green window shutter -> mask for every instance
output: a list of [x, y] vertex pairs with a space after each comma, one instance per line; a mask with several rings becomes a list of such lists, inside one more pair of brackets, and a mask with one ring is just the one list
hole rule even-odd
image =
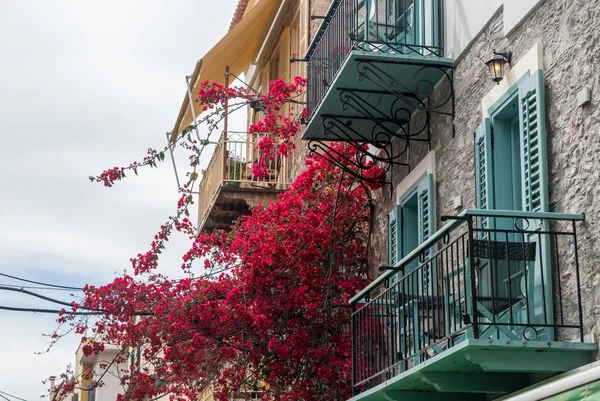
[[395, 206], [388, 218], [388, 261], [389, 265], [393, 265], [398, 262], [401, 258], [401, 242], [402, 238], [401, 227], [401, 206]]
[[[479, 209], [494, 209], [493, 170], [492, 128], [491, 127], [491, 122], [489, 118], [485, 118], [476, 130], [475, 135], [475, 149], [474, 153], [475, 157], [476, 196], [476, 207]], [[492, 228], [490, 219], [486, 217], [479, 219], [479, 224], [481, 228], [486, 229]]]
[[421, 179], [418, 185], [418, 229], [419, 243], [422, 243], [430, 237], [434, 232], [434, 222], [435, 216], [433, 188], [433, 175], [428, 174]]
[[[540, 69], [533, 73], [520, 84], [518, 90], [522, 180], [521, 184], [522, 200], [522, 207], [524, 211], [540, 212], [549, 212], [548, 199], [547, 158], [543, 74]], [[539, 236], [535, 234], [525, 235], [525, 240], [531, 242], [540, 242], [539, 253], [536, 257], [535, 266], [530, 269], [528, 282], [530, 298], [528, 305], [528, 313], [532, 322], [536, 323], [553, 324], [552, 276], [550, 246], [550, 238], [546, 235]], [[533, 219], [530, 223], [529, 231], [543, 230], [548, 228], [546, 221]], [[540, 333], [539, 338], [543, 340], [552, 340], [554, 336], [553, 330], [549, 328]]]
[[546, 137], [543, 86], [543, 71], [538, 70], [520, 84], [518, 93], [519, 111], [522, 171], [522, 199], [524, 211], [549, 211], [548, 202]]

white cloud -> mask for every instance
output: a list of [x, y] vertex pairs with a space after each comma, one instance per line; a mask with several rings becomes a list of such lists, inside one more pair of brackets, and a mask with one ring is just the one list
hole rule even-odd
[[[196, 61], [226, 32], [237, 1], [225, 0], [217, 4], [192, 0], [126, 2], [115, 0], [96, 2], [69, 0], [50, 2], [38, 0], [29, 2], [0, 2], [0, 46], [3, 50], [3, 61], [0, 65], [0, 135], [0, 272], [68, 285], [106, 280], [129, 265], [128, 258], [147, 249], [155, 232], [171, 212], [178, 197], [172, 167], [168, 163], [158, 170], [149, 170], [110, 189], [89, 182], [87, 177], [108, 168], [142, 158], [146, 148], [164, 146], [164, 133], [172, 128], [185, 92], [184, 76], [192, 71]], [[37, 356], [33, 353], [44, 349], [46, 339], [40, 335], [52, 331], [55, 317], [0, 311], [0, 360], [0, 389], [28, 400], [37, 400], [44, 390], [41, 380], [63, 371], [66, 365], [74, 361], [74, 353], [79, 339], [75, 336], [63, 341], [49, 354]], [[180, 276], [180, 256], [186, 245], [184, 240], [174, 241], [161, 262], [161, 270]], [[39, 305], [23, 295], [0, 292], [0, 305]], [[17, 283], [2, 276], [0, 283]], [[177, 160], [181, 172], [186, 160]]]

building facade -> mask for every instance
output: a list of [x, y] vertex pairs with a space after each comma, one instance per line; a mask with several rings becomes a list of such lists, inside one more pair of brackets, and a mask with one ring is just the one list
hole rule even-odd
[[[355, 172], [364, 160], [373, 160], [387, 169], [384, 188], [376, 193], [370, 269], [376, 280], [353, 298], [354, 400], [482, 400], [506, 397], [545, 380], [544, 385], [515, 397], [532, 400], [552, 385], [567, 392], [551, 377], [577, 369], [588, 372], [590, 382], [599, 379], [594, 374], [598, 336], [597, 283], [598, 233], [594, 226], [600, 215], [600, 206], [596, 203], [599, 159], [596, 59], [600, 54], [598, 19], [600, 3], [560, 1], [488, 2], [411, 0], [394, 2], [334, 0], [326, 22], [308, 51], [308, 123], [303, 137], [316, 147], [326, 148], [329, 140], [370, 145], [355, 164]], [[484, 62], [496, 55], [495, 71], [500, 73], [496, 83]], [[588, 382], [580, 397], [600, 397]]]
[[[115, 401], [118, 395], [124, 393], [125, 388], [121, 383], [121, 377], [129, 368], [129, 363], [115, 361], [122, 352], [120, 348], [111, 344], [104, 344], [104, 350], [99, 353], [86, 356], [83, 351], [83, 347], [94, 339], [87, 337], [87, 341], [80, 344], [75, 353], [75, 366], [72, 372], [72, 377], [66, 377], [67, 382], [75, 381], [74, 390], [64, 391], [65, 378], [56, 386], [54, 377], [50, 377], [50, 401]], [[132, 358], [136, 357], [135, 352], [131, 352]], [[99, 382], [103, 383], [97, 386]]]
[[[363, 152], [343, 168], [360, 176], [372, 165], [385, 168], [384, 186], [375, 193], [370, 255], [372, 283], [352, 299], [353, 373], [353, 400], [485, 400], [600, 399], [598, 358], [600, 277], [595, 265], [600, 258], [600, 233], [595, 225], [600, 221], [600, 105], [598, 63], [600, 59], [600, 2], [556, 0], [491, 1], [451, 0], [390, 0], [278, 1], [240, 2], [229, 35], [246, 20], [259, 32], [256, 46], [233, 73], [244, 73], [248, 84], [263, 93], [270, 79], [307, 74], [307, 123], [293, 159], [283, 168], [283, 160], [273, 171], [287, 171], [284, 181], [278, 175], [260, 187], [245, 177], [234, 190], [228, 190], [229, 175], [218, 172], [216, 185], [206, 175], [200, 189], [200, 224], [210, 228], [226, 228], [257, 199], [285, 189], [301, 169], [307, 152], [326, 150], [331, 141], [347, 142]], [[177, 134], [197, 117], [185, 101], [175, 129]], [[205, 56], [190, 81], [192, 90], [201, 77], [210, 79]], [[235, 213], [218, 203], [227, 191], [228, 203], [245, 203]], [[245, 136], [243, 163], [251, 162], [252, 140]], [[227, 165], [227, 153], [215, 151], [217, 164]], [[248, 111], [249, 124], [260, 118], [260, 112]], [[261, 25], [251, 11], [261, 5]], [[289, 62], [293, 52], [305, 61]], [[222, 59], [223, 66], [235, 63]], [[297, 113], [296, 103], [288, 109]]]

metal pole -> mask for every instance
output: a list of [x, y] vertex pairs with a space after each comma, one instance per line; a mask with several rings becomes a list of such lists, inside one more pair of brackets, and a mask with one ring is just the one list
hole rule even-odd
[[[578, 258], [578, 249], [576, 227], [576, 221], [572, 219], [573, 237], [573, 241], [575, 261], [576, 277], [577, 293], [578, 311], [579, 315], [580, 341], [584, 343], [583, 311], [581, 295], [581, 291], [580, 268]], [[561, 274], [558, 271], [557, 274]]]
[[354, 395], [356, 394], [355, 390], [358, 382], [358, 338], [357, 339], [358, 333], [357, 318], [356, 304], [352, 304], [351, 327], [352, 325], [352, 394]]
[[193, 122], [194, 128], [198, 141], [201, 142], [196, 122], [196, 117], [197, 119], [193, 105], [194, 103], [190, 86], [190, 82], [191, 76], [187, 76], [185, 77], [186, 81], [187, 91], [190, 110], [193, 118]]
[[471, 315], [471, 322], [473, 329], [473, 335], [475, 339], [479, 339], [479, 332], [477, 312], [477, 301], [475, 273], [476, 265], [475, 267], [474, 246], [474, 238], [473, 219], [472, 215], [467, 217], [468, 231], [468, 238], [470, 281]]
[[[225, 96], [224, 104], [223, 135], [222, 133], [223, 142], [222, 147], [223, 145], [223, 180], [222, 184], [224, 187], [227, 176], [227, 141], [228, 119], [228, 98], [229, 97]], [[229, 66], [226, 66], [225, 71], [225, 89], [229, 88], [229, 76], [230, 78]]]

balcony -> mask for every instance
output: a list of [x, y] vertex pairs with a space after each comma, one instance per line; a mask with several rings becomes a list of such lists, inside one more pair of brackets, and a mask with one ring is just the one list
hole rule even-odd
[[450, 222], [395, 265], [383, 267], [384, 273], [352, 299], [353, 379], [354, 400], [482, 400], [489, 394], [497, 396], [518, 390], [544, 378], [579, 367], [590, 362], [597, 345], [584, 343], [576, 222], [583, 219], [583, 215], [571, 214], [476, 210], [469, 209], [457, 217], [446, 218]]
[[[307, 111], [308, 119], [303, 139], [310, 140], [309, 149], [322, 154], [330, 141], [341, 141], [353, 144], [360, 153], [355, 163], [356, 168], [364, 167], [364, 155], [370, 160], [386, 165], [393, 164], [407, 165], [405, 156], [411, 142], [417, 141], [430, 143], [429, 120], [432, 112], [451, 116], [454, 112], [454, 96], [452, 86], [452, 60], [443, 58], [442, 22], [443, 18], [442, 0], [334, 0], [306, 55], [308, 63]], [[445, 82], [443, 96], [431, 96], [434, 90], [441, 82]], [[395, 138], [400, 141], [398, 145], [389, 146]], [[424, 115], [419, 119], [413, 119], [413, 115]]]
[[199, 188], [199, 226], [202, 231], [210, 233], [215, 229], [223, 229], [228, 230], [233, 222], [243, 215], [250, 213], [250, 208], [256, 206], [259, 202], [263, 203], [267, 200], [275, 200], [277, 194], [286, 190], [289, 186], [291, 179], [291, 170], [289, 161], [285, 158], [277, 157], [264, 163], [270, 172], [265, 178], [257, 178], [252, 175], [252, 164], [258, 162], [261, 156], [261, 152], [258, 148], [259, 136], [240, 132], [229, 131], [222, 134], [203, 176]]

